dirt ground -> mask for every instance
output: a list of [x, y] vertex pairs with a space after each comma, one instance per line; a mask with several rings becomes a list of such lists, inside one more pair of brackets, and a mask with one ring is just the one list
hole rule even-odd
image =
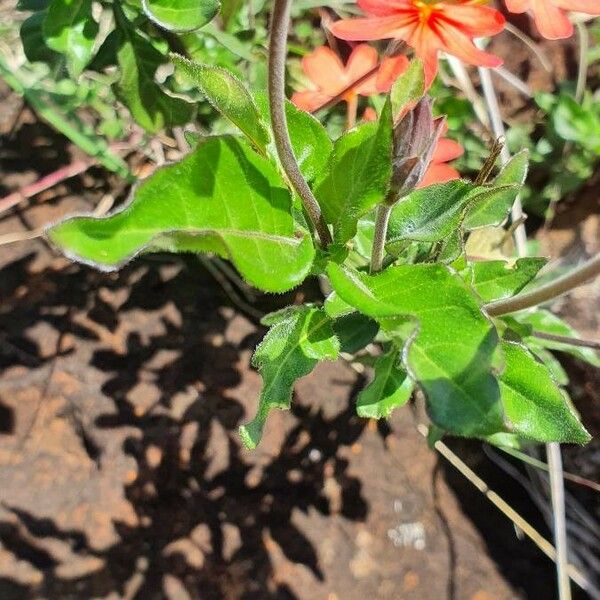
[[[254, 410], [261, 380], [250, 366], [250, 356], [264, 330], [236, 308], [202, 264], [193, 257], [147, 256], [117, 274], [103, 274], [62, 260], [41, 239], [2, 247], [0, 255], [0, 599], [49, 599], [354, 600], [375, 599], [464, 600], [545, 599], [554, 598], [554, 566], [424, 441], [415, 428], [423, 417], [415, 407], [397, 411], [389, 422], [374, 423], [355, 417], [353, 401], [366, 379], [341, 362], [320, 366], [298, 385], [293, 411], [271, 416], [263, 443], [254, 453], [241, 448], [236, 429]], [[73, 150], [29, 114], [21, 114], [18, 100], [0, 90], [0, 196], [67, 163]], [[92, 208], [114, 183], [104, 172], [94, 169], [0, 219], [0, 234], [39, 227], [70, 212]], [[593, 183], [539, 235], [542, 251], [574, 264], [600, 246], [600, 208]], [[484, 454], [477, 443], [453, 441], [450, 446], [547, 537], [551, 535], [526, 490]], [[598, 336], [600, 284], [595, 282], [561, 301], [555, 308], [587, 337]], [[600, 430], [598, 374], [574, 361], [568, 363], [573, 397], [594, 435]], [[600, 448], [596, 440], [584, 449], [566, 449], [566, 467], [594, 480], [600, 477]], [[598, 512], [597, 496], [568, 487], [593, 515]], [[282, 305], [296, 298], [290, 295], [275, 300]]]

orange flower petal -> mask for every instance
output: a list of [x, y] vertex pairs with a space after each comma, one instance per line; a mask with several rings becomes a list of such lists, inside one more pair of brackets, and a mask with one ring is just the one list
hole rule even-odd
[[530, 9], [530, 0], [505, 0], [505, 3], [508, 10], [513, 13], [520, 14], [525, 12]]
[[501, 32], [504, 28], [506, 21], [503, 15], [497, 10], [490, 7], [469, 5], [449, 5], [439, 9], [439, 17], [449, 21], [455, 27], [467, 35], [475, 37], [481, 37], [495, 35]]
[[585, 13], [591, 15], [600, 15], [600, 2], [597, 0], [551, 0], [556, 6], [565, 10], [568, 10]]
[[549, 0], [531, 0], [531, 8], [536, 26], [540, 34], [547, 39], [562, 39], [570, 37], [573, 33], [573, 26], [566, 14]]
[[457, 142], [448, 138], [443, 138], [439, 140], [432, 158], [432, 163], [444, 163], [455, 159], [461, 156], [464, 152], [462, 146]]
[[312, 112], [316, 110], [321, 106], [328, 102], [334, 96], [330, 96], [317, 91], [304, 91], [296, 92], [293, 94], [291, 99], [292, 103], [300, 109], [308, 112]]
[[460, 178], [460, 174], [452, 167], [446, 164], [440, 164], [432, 163], [426, 172], [422, 180], [417, 187], [420, 188], [426, 187], [438, 183], [443, 183]]
[[491, 68], [501, 66], [503, 63], [502, 59], [492, 54], [483, 51], [477, 48], [466, 34], [442, 21], [437, 23], [437, 32], [442, 42], [442, 49], [464, 61], [469, 64]]
[[[376, 67], [378, 63], [378, 55], [376, 49], [366, 44], [361, 44], [355, 47], [348, 60], [345, 71], [346, 86], [347, 85], [358, 80]], [[373, 76], [364, 81], [355, 88], [354, 92], [366, 96], [373, 95], [379, 93], [375, 85], [376, 77], [375, 72]]]
[[303, 58], [302, 63], [302, 67], [307, 76], [319, 87], [322, 92], [335, 96], [346, 85], [344, 77], [345, 73], [344, 66], [339, 57], [329, 48], [325, 46], [320, 46], [311, 53]]
[[376, 78], [376, 88], [379, 93], [387, 93], [398, 78], [401, 75], [405, 72], [409, 65], [409, 61], [407, 57], [403, 55], [393, 57], [387, 57], [383, 59]]
[[367, 14], [375, 16], [387, 16], [395, 14], [400, 10], [405, 10], [409, 11], [414, 10], [414, 6], [411, 0], [358, 0], [359, 7]]
[[335, 22], [330, 27], [331, 32], [338, 38], [350, 41], [373, 40], [388, 39], [392, 38], [405, 39], [414, 29], [416, 21], [413, 15], [409, 14], [405, 17], [392, 16], [369, 18], [346, 19]]

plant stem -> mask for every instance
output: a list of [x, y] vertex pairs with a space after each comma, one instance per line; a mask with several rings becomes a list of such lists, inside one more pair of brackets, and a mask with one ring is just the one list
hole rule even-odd
[[358, 106], [358, 97], [355, 93], [347, 102], [347, 117], [346, 130], [348, 131], [355, 127], [356, 123]]
[[386, 204], [380, 204], [377, 208], [374, 238], [373, 242], [370, 272], [375, 273], [379, 272], [382, 268], [385, 252], [385, 244], [389, 220], [393, 206]]
[[332, 242], [331, 235], [323, 218], [320, 207], [310, 188], [301, 173], [292, 148], [288, 130], [285, 108], [285, 66], [287, 51], [287, 41], [290, 17], [291, 0], [275, 0], [271, 21], [268, 69], [268, 89], [271, 123], [276, 147], [280, 162], [289, 180], [299, 196], [310, 220], [319, 237], [322, 246], [326, 247]]
[[564, 491], [560, 445], [556, 443], [548, 443], [546, 447], [547, 458], [550, 481], [554, 537], [556, 552], [556, 561], [558, 585], [558, 600], [571, 600], [571, 591], [569, 575], [567, 570], [568, 564], [568, 541], [566, 528]]
[[593, 257], [575, 269], [547, 284], [539, 287], [527, 293], [517, 295], [511, 298], [490, 303], [484, 306], [489, 316], [500, 316], [533, 307], [558, 297], [583, 284], [590, 279], [600, 275], [600, 252]]
[[546, 333], [544, 332], [532, 331], [531, 336], [546, 340], [563, 344], [600, 350], [600, 341], [584, 340], [567, 336]]
[[578, 74], [575, 95], [575, 101], [580, 104], [583, 99], [586, 87], [587, 79], [587, 74], [589, 66], [588, 56], [589, 46], [589, 33], [584, 23], [578, 21], [576, 25], [579, 41]]

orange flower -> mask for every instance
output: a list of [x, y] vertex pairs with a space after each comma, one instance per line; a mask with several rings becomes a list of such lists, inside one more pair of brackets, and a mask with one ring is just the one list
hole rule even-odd
[[389, 58], [384, 59], [377, 72], [352, 88], [353, 83], [359, 81], [378, 66], [378, 54], [374, 48], [366, 44], [360, 44], [354, 48], [345, 66], [339, 58], [330, 48], [324, 46], [317, 48], [311, 53], [303, 58], [302, 67], [304, 72], [314, 85], [313, 89], [293, 93], [292, 101], [297, 107], [310, 112], [314, 111], [326, 104], [345, 90], [350, 87], [341, 98], [350, 104], [355, 101], [358, 95], [369, 96], [389, 91], [394, 81], [408, 67], [408, 59], [404, 56]]
[[570, 37], [573, 33], [573, 25], [564, 11], [575, 11], [592, 15], [600, 15], [600, 0], [506, 0], [507, 9], [514, 13], [523, 13], [527, 11], [531, 11], [538, 30], [542, 36], [548, 39], [561, 39]]
[[504, 29], [505, 20], [501, 13], [495, 9], [479, 5], [482, 0], [443, 0], [439, 1], [413, 0], [358, 0], [358, 4], [366, 14], [367, 18], [347, 19], [332, 23], [331, 30], [334, 35], [345, 40], [402, 39], [414, 48], [416, 55], [424, 61], [426, 82], [429, 87], [437, 72], [437, 58], [440, 51], [447, 52], [470, 64], [489, 67], [496, 67], [502, 65], [502, 59], [479, 49], [473, 44], [472, 38], [495, 35]]
[[463, 154], [463, 148], [456, 142], [448, 138], [441, 138], [438, 143], [433, 155], [431, 162], [423, 178], [416, 188], [426, 187], [438, 183], [443, 183], [460, 178], [458, 171], [446, 163], [459, 157]]

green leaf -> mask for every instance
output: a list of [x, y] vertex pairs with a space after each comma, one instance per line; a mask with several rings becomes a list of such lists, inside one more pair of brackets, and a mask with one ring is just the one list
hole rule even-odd
[[48, 47], [66, 56], [68, 72], [72, 78], [77, 78], [89, 63], [93, 55], [95, 41], [99, 30], [99, 25], [92, 17], [92, 0], [52, 0], [49, 6], [46, 18], [43, 24], [43, 33]]
[[390, 94], [392, 110], [392, 114], [395, 118], [407, 109], [411, 104], [415, 103], [422, 98], [425, 93], [425, 79], [423, 62], [419, 59], [413, 59], [410, 63], [406, 71], [397, 79], [392, 88]]
[[[579, 339], [579, 335], [577, 331], [559, 317], [548, 311], [543, 309], [538, 309], [533, 312], [520, 313], [514, 316], [520, 322], [529, 325], [535, 331], [548, 334], [558, 335], [571, 338]], [[529, 345], [560, 351], [576, 357], [596, 367], [600, 367], [600, 359], [596, 351], [590, 348], [575, 346], [555, 341], [542, 339], [537, 337], [531, 337], [526, 340]]]
[[529, 350], [545, 365], [554, 381], [561, 386], [565, 386], [569, 384], [569, 378], [566, 372], [556, 357], [549, 351], [543, 348], [532, 348], [529, 345]]
[[312, 241], [307, 234], [296, 227], [291, 213], [292, 199], [281, 176], [272, 164], [257, 154], [242, 140], [233, 137], [209, 138], [178, 164], [162, 168], [141, 184], [126, 207], [107, 217], [73, 217], [49, 228], [47, 232], [49, 239], [70, 257], [93, 265], [103, 270], [113, 270], [140, 253], [155, 250], [178, 252], [211, 252], [230, 258], [245, 279], [260, 289], [276, 292], [283, 292], [301, 283], [310, 269], [314, 255]]
[[344, 315], [336, 319], [333, 326], [336, 335], [340, 342], [340, 346], [341, 352], [353, 354], [364, 348], [373, 341], [379, 330], [378, 324], [372, 319], [357, 312]]
[[399, 336], [407, 345], [403, 353], [404, 366], [410, 375], [424, 391], [427, 397], [429, 414], [436, 425], [455, 434], [470, 436], [485, 436], [504, 430], [498, 385], [491, 372], [493, 355], [498, 342], [497, 334], [489, 320], [485, 317], [471, 291], [458, 275], [440, 264], [403, 265], [389, 268], [379, 274], [371, 276], [330, 263], [328, 272], [333, 289], [345, 301], [363, 313], [379, 321], [383, 329], [392, 337]]
[[481, 199], [481, 201], [474, 204], [464, 220], [464, 228], [470, 230], [490, 226], [499, 226], [505, 221], [526, 178], [528, 170], [529, 155], [527, 149], [515, 154], [512, 158], [502, 169], [492, 183], [493, 187], [501, 187], [506, 186], [500, 194]]
[[[333, 144], [324, 126], [311, 114], [298, 109], [294, 104], [286, 100], [285, 107], [286, 116], [292, 148], [302, 174], [308, 182], [313, 181], [322, 171], [330, 156], [333, 149]], [[265, 122], [270, 122], [268, 95], [262, 91], [255, 95], [258, 108]], [[271, 155], [278, 160], [277, 154], [274, 143], [271, 143]]]
[[459, 180], [454, 180], [446, 183], [438, 184], [415, 190], [404, 199], [397, 203], [392, 212], [388, 229], [388, 241], [385, 247], [394, 254], [405, 240], [435, 242], [449, 239], [459, 229], [469, 206], [478, 204], [502, 197], [506, 194], [506, 186], [477, 186], [471, 183]]
[[533, 355], [523, 346], [517, 343], [503, 341], [502, 346], [505, 362], [505, 369], [499, 377], [502, 402], [506, 413], [518, 434], [540, 442], [587, 443], [591, 438], [574, 413], [565, 394], [555, 383], [544, 365], [536, 361]]
[[542, 267], [548, 262], [546, 258], [519, 258], [512, 267], [506, 261], [496, 261], [474, 262], [470, 266], [472, 274], [472, 284], [480, 297], [486, 302], [512, 297], [526, 286], [537, 274]]
[[171, 58], [176, 67], [177, 72], [190, 81], [203, 93], [214, 108], [238, 127], [264, 155], [270, 139], [268, 131], [264, 122], [252, 97], [242, 82], [226, 69], [192, 62], [176, 54], [172, 54]]
[[315, 193], [327, 222], [333, 224], [335, 242], [344, 243], [355, 236], [358, 220], [385, 198], [389, 185], [391, 174], [392, 133], [391, 105], [387, 101], [378, 122], [365, 124], [345, 134], [335, 142], [331, 158], [315, 187]]
[[19, 32], [25, 56], [29, 62], [35, 62], [39, 61], [52, 65], [60, 58], [59, 54], [55, 52], [47, 46], [43, 33], [43, 26], [47, 13], [46, 11], [40, 11], [33, 14], [23, 21]]
[[201, 27], [213, 19], [218, 13], [221, 3], [217, 0], [142, 0], [143, 9], [147, 16], [158, 25], [163, 28], [170, 31], [183, 32], [191, 31]]
[[306, 305], [300, 307], [288, 309], [272, 315], [269, 321], [272, 325], [265, 337], [254, 353], [253, 364], [258, 369], [263, 380], [263, 384], [257, 413], [253, 420], [240, 428], [240, 434], [245, 445], [250, 448], [255, 448], [260, 441], [262, 433], [269, 411], [274, 408], [285, 409], [290, 407], [293, 388], [298, 379], [310, 373], [319, 361], [337, 359], [339, 352], [339, 343], [334, 334], [331, 320], [322, 309]]
[[117, 51], [117, 58], [121, 73], [120, 78], [115, 88], [116, 95], [129, 109], [135, 120], [150, 133], [155, 133], [169, 126], [185, 124], [190, 120], [193, 112], [193, 106], [181, 99], [170, 96], [155, 82], [155, 75], [158, 67], [167, 62], [166, 57], [154, 47], [150, 41], [135, 30], [125, 17], [118, 4], [114, 4], [117, 28], [121, 43]]
[[392, 410], [407, 403], [411, 396], [414, 388], [414, 383], [400, 364], [400, 352], [396, 349], [378, 357], [375, 363], [375, 373], [373, 379], [369, 385], [359, 393], [357, 400], [357, 414], [362, 417], [379, 419], [389, 417]]

